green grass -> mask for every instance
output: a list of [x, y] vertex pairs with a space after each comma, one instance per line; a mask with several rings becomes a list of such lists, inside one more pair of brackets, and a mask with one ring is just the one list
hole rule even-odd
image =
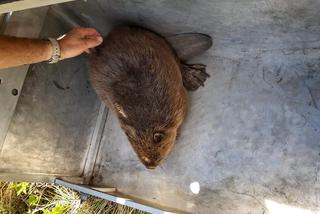
[[85, 201], [81, 201], [79, 193], [62, 186], [40, 183], [30, 183], [22, 182], [16, 183], [4, 182], [0, 182], [0, 214], [125, 214], [144, 214], [146, 213], [132, 208], [94, 197], [90, 197]]

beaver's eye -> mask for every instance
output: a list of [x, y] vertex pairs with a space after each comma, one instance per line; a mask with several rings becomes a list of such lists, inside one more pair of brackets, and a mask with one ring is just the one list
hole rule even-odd
[[164, 134], [159, 132], [155, 133], [154, 132], [153, 138], [153, 142], [156, 143], [160, 143], [164, 137]]

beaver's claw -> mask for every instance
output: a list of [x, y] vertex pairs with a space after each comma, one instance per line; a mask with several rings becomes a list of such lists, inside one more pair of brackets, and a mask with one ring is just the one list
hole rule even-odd
[[192, 64], [190, 65], [186, 64], [182, 64], [182, 75], [184, 87], [188, 90], [194, 91], [197, 90], [200, 86], [204, 86], [204, 83], [209, 76], [210, 76], [206, 71], [206, 65], [200, 64]]

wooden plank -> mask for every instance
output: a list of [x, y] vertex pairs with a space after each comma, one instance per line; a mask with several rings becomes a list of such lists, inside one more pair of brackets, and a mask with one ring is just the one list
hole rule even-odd
[[0, 14], [5, 13], [7, 13], [11, 11], [18, 11], [28, 9], [45, 6], [67, 2], [73, 1], [75, 0], [22, 0], [18, 1], [14, 1], [9, 3], [0, 4]]

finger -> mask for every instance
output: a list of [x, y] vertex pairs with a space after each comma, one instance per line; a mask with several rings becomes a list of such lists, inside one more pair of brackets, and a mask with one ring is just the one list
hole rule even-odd
[[76, 28], [76, 30], [79, 36], [80, 35], [81, 37], [90, 36], [101, 36], [97, 31], [96, 29], [92, 28]]
[[87, 35], [81, 38], [84, 39], [97, 39], [102, 40], [102, 37], [99, 35]]
[[97, 37], [83, 39], [85, 45], [87, 49], [89, 48], [93, 48], [99, 45], [103, 42], [103, 38], [99, 36]]

